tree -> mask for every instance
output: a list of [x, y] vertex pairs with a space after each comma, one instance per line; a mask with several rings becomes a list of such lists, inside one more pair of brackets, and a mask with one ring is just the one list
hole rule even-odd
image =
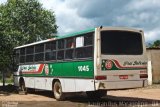
[[49, 10], [44, 9], [40, 3], [36, 0], [8, 0], [7, 3], [3, 4], [0, 4], [0, 51], [0, 71], [3, 71], [7, 69], [5, 68], [12, 68], [13, 66], [13, 56], [13, 48], [17, 46], [29, 43], [34, 42], [38, 40], [50, 38], [53, 36], [53, 33], [57, 33], [57, 27], [54, 12]]
[[157, 40], [153, 43], [153, 47], [158, 48], [160, 48], [160, 40]]
[[157, 41], [154, 41], [153, 45], [152, 43], [150, 47], [153, 48], [160, 48], [160, 40], [156, 40]]

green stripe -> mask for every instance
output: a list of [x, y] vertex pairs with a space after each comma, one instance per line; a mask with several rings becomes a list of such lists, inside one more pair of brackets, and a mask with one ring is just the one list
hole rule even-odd
[[58, 36], [57, 39], [68, 38], [66, 37], [71, 37], [83, 34], [95, 31], [95, 28], [91, 28], [89, 29], [83, 30], [79, 32], [76, 32], [65, 35], [61, 36]]
[[89, 60], [88, 61], [84, 61], [68, 62], [53, 63], [49, 63], [48, 65], [49, 67], [49, 74], [47, 75], [45, 72], [45, 66], [42, 73], [40, 74], [23, 74], [23, 76], [48, 76], [48, 77], [50, 76], [54, 77], [52, 76], [57, 77], [67, 77], [82, 78], [93, 78], [94, 76], [94, 72], [93, 61]]

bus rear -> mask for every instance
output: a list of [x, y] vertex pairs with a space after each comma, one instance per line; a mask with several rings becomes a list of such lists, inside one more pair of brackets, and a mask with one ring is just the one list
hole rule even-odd
[[125, 89], [132, 88], [143, 87], [147, 85], [147, 80], [148, 76], [147, 71], [147, 63], [146, 50], [144, 42], [144, 38], [143, 31], [141, 30], [132, 29], [124, 28], [97, 28], [96, 31], [95, 44], [97, 44], [95, 47], [94, 66], [95, 72], [94, 70], [95, 86], [96, 90], [103, 89], [109, 89], [107, 90], [114, 89]]

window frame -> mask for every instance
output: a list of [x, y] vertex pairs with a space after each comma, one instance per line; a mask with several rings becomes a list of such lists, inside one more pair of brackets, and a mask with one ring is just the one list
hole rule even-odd
[[[76, 61], [77, 60], [83, 60], [90, 59], [94, 59], [94, 47], [95, 43], [94, 42], [95, 36], [95, 32], [88, 32], [88, 33], [80, 34], [82, 35], [75, 36], [75, 39], [78, 37], [84, 37], [85, 40], [86, 35], [87, 37], [89, 33], [90, 34], [91, 34], [92, 38], [92, 45], [86, 45], [86, 47], [84, 43], [82, 47], [75, 47], [75, 57], [74, 55]], [[90, 47], [92, 48], [92, 56], [91, 57], [77, 58], [76, 53], [76, 49], [85, 48], [87, 48]], [[86, 40], [82, 41], [84, 42]], [[77, 41], [75, 41], [75, 42], [76, 42]]]
[[[28, 62], [26, 60], [25, 63], [26, 64], [34, 63], [35, 56], [34, 55], [35, 51], [35, 47], [36, 46], [33, 45], [25, 47], [26, 49], [26, 55], [25, 53], [26, 57], [30, 55], [33, 55], [33, 60]], [[33, 53], [27, 53], [27, 48], [31, 48], [29, 47], [33, 47]]]
[[[20, 48], [19, 59], [19, 64], [24, 64], [26, 61], [26, 47], [22, 48]], [[24, 57], [24, 62], [21, 62], [21, 57]], [[24, 54], [21, 54], [21, 50], [24, 49]]]
[[[56, 62], [57, 58], [57, 40], [53, 40], [55, 41], [50, 41], [45, 43], [44, 56], [44, 62]], [[50, 51], [46, 51], [46, 46], [49, 42], [51, 46], [52, 42], [56, 43], [55, 44], [55, 49], [52, 50], [52, 48]], [[49, 53], [53, 53], [51, 52], [55, 52], [56, 56], [55, 54], [55, 59], [52, 59], [46, 60], [46, 54]], [[51, 47], [50, 46], [50, 48], [51, 48]]]
[[[38, 44], [32, 45], [26, 47], [20, 48], [18, 49], [20, 50], [24, 48], [25, 50], [25, 61], [24, 63], [20, 63], [20, 57], [21, 55], [19, 55], [19, 64], [28, 64], [35, 63], [33, 64], [40, 63], [49, 63], [53, 62], [53, 63], [57, 62], [61, 62], [76, 61], [89, 60], [93, 60], [94, 58], [94, 46], [95, 32], [93, 31], [94, 32], [82, 33], [84, 34], [75, 35], [71, 37], [68, 37], [64, 38], [51, 41], [45, 42]], [[85, 46], [85, 44], [81, 47], [76, 47], [76, 38], [79, 37], [84, 37], [88, 35], [91, 35], [92, 37], [92, 44], [88, 45]], [[76, 50], [80, 49], [81, 48], [84, 52], [85, 50], [85, 48], [89, 48], [90, 46], [92, 50], [91, 56], [92, 55], [91, 57], [87, 57], [79, 58], [76, 56]], [[41, 44], [43, 44], [43, 52], [36, 52], [36, 46], [40, 45]], [[74, 46], [70, 48], [68, 47], [67, 46], [67, 41], [68, 39], [72, 39], [73, 40], [73, 44]], [[43, 53], [43, 60], [36, 61], [35, 58], [36, 58], [36, 54], [40, 54]], [[33, 55], [33, 59], [32, 63], [30, 60], [30, 62], [26, 62], [26, 59], [27, 55]], [[33, 47], [33, 53], [29, 54], [26, 53], [26, 49], [30, 47]], [[46, 61], [47, 57], [46, 54], [50, 54], [49, 53], [53, 54], [54, 53], [55, 58], [51, 58], [47, 60]], [[66, 57], [67, 55], [67, 51], [70, 51], [68, 50], [72, 50], [72, 58], [68, 58]], [[58, 41], [62, 41], [64, 42], [63, 44], [63, 48], [58, 49]], [[58, 52], [61, 52], [59, 51], [63, 51], [63, 59], [58, 59]], [[46, 48], [48, 43], [51, 45], [49, 46], [51, 49], [48, 51], [46, 50], [49, 48]], [[53, 49], [52, 48], [53, 47], [50, 47], [54, 44], [55, 45]], [[16, 50], [18, 50], [17, 48]], [[20, 52], [18, 53], [20, 54]]]
[[[34, 45], [34, 61], [32, 61], [36, 63], [40, 62], [44, 62], [45, 57], [44, 59], [45, 47], [45, 43], [42, 43]], [[39, 45], [43, 45], [43, 51], [37, 52], [36, 51], [36, 46], [38, 46]], [[43, 56], [42, 60], [37, 60], [36, 62], [36, 55], [40, 55], [38, 54], [44, 54], [41, 56]]]

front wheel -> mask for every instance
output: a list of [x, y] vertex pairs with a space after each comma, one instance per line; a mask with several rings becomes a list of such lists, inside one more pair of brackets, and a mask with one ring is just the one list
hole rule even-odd
[[53, 91], [55, 99], [59, 101], [64, 100], [64, 93], [62, 91], [62, 87], [60, 82], [58, 81], [56, 81], [53, 85]]

